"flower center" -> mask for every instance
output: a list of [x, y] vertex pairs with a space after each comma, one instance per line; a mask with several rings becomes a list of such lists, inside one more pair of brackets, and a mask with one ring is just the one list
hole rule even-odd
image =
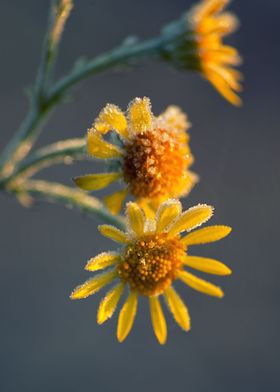
[[149, 296], [161, 294], [172, 282], [176, 277], [176, 272], [181, 269], [185, 253], [185, 246], [180, 242], [178, 237], [168, 238], [166, 233], [160, 234], [146, 234], [141, 238], [130, 244], [125, 248], [121, 258], [121, 261], [117, 268], [118, 273], [121, 279], [127, 282], [132, 290], [137, 290], [141, 295]]
[[124, 179], [129, 185], [131, 193], [137, 198], [155, 198], [161, 196], [170, 195], [173, 197], [179, 196], [182, 185], [182, 181], [185, 177], [185, 172], [192, 162], [192, 159], [187, 142], [186, 134], [176, 132], [171, 130], [155, 129], [156, 130], [142, 132], [135, 135], [132, 140], [125, 145], [126, 153], [124, 157], [123, 166]]

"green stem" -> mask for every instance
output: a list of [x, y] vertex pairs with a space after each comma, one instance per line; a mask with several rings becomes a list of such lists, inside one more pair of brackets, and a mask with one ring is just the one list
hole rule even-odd
[[86, 62], [83, 66], [74, 68], [70, 73], [57, 82], [50, 92], [49, 100], [54, 101], [61, 99], [61, 96], [65, 94], [70, 88], [82, 80], [87, 78], [92, 75], [118, 65], [124, 64], [129, 60], [136, 59], [150, 55], [156, 55], [163, 42], [162, 37], [157, 37], [132, 45], [123, 45]]
[[89, 215], [99, 220], [104, 223], [112, 224], [123, 230], [125, 228], [124, 219], [120, 216], [115, 216], [110, 213], [98, 199], [86, 194], [82, 191], [57, 183], [39, 180], [29, 180], [20, 185], [20, 189], [15, 188], [10, 191], [15, 192], [22, 192], [32, 196], [55, 202], [59, 202], [68, 207], [75, 207]]
[[20, 180], [24, 179], [29, 178], [39, 171], [52, 165], [62, 163], [66, 164], [71, 163], [74, 159], [78, 160], [79, 159], [83, 160], [86, 159], [86, 142], [85, 138], [77, 138], [73, 139], [70, 139], [57, 142], [54, 143], [37, 150], [26, 159], [18, 168], [11, 177], [5, 178], [0, 180], [0, 184], [9, 182], [12, 178], [13, 180], [19, 178], [20, 176]]
[[[157, 53], [158, 49], [162, 44], [162, 37], [151, 39], [146, 41], [132, 46], [124, 45], [87, 62], [81, 67], [75, 68], [66, 76], [56, 83], [49, 94], [42, 99], [42, 94], [39, 94], [41, 85], [44, 79], [41, 75], [38, 79], [40, 84], [36, 89], [36, 93], [33, 98], [31, 109], [19, 130], [12, 139], [4, 151], [0, 160], [0, 168], [3, 164], [2, 176], [7, 176], [13, 173], [16, 167], [17, 163], [21, 161], [27, 155], [39, 134], [39, 132], [43, 125], [52, 108], [62, 99], [69, 89], [83, 79], [97, 73], [124, 63], [129, 60]], [[43, 64], [40, 68], [44, 68]]]
[[35, 139], [42, 127], [48, 116], [51, 107], [47, 108], [43, 111], [38, 108], [37, 106], [33, 106], [20, 127], [18, 131], [10, 141], [1, 156], [0, 161], [0, 168], [2, 167], [1, 173], [0, 173], [2, 177], [8, 176], [12, 174], [18, 162], [20, 162], [29, 152], [33, 144]]
[[[51, 5], [47, 30], [42, 48], [41, 59], [34, 87], [32, 93], [30, 104], [30, 109], [22, 123], [19, 129], [6, 147], [0, 158], [0, 175], [7, 176], [13, 173], [17, 165], [17, 163], [24, 159], [31, 149], [39, 134], [46, 119], [54, 105], [54, 101], [47, 99], [47, 84], [55, 63], [57, 51], [63, 28], [72, 7], [72, 0], [53, 0]], [[54, 34], [58, 26], [60, 32]]]

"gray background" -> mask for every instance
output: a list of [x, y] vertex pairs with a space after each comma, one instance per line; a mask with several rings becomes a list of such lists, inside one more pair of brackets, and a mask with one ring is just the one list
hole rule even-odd
[[[47, 126], [38, 145], [68, 137], [81, 136], [105, 102], [113, 102], [124, 108], [132, 97], [146, 95], [152, 98], [154, 113], [158, 113], [171, 103], [177, 104], [187, 111], [193, 124], [191, 146], [196, 159], [194, 169], [201, 177], [201, 181], [184, 203], [186, 207], [202, 201], [216, 206], [214, 222], [232, 225], [234, 230], [229, 238], [219, 243], [195, 249], [195, 253], [223, 260], [232, 267], [234, 273], [231, 277], [212, 279], [225, 289], [226, 295], [222, 301], [202, 295], [180, 285], [179, 289], [189, 307], [192, 318], [192, 331], [188, 334], [183, 333], [168, 315], [169, 338], [166, 346], [160, 347], [153, 336], [146, 301], [141, 301], [135, 325], [127, 341], [121, 345], [115, 339], [116, 316], [102, 327], [96, 325], [96, 311], [102, 293], [83, 301], [71, 302], [68, 297], [73, 287], [90, 276], [82, 269], [86, 260], [101, 251], [114, 248], [113, 243], [101, 238], [96, 229], [96, 223], [89, 218], [56, 205], [38, 203], [30, 210], [24, 209], [12, 198], [0, 194], [1, 234], [0, 238], [1, 260], [0, 282], [1, 316], [0, 332], [1, 340], [0, 390], [4, 392], [63, 391], [101, 391], [185, 390], [199, 392], [263, 391], [272, 392], [279, 390], [279, 242], [278, 238], [279, 202], [279, 22], [280, 4], [278, 0], [235, 0], [232, 7], [242, 19], [242, 28], [230, 42], [238, 46], [245, 59], [242, 69], [246, 76], [243, 109], [237, 109], [229, 105], [199, 75], [178, 72], [163, 64], [141, 66], [131, 72], [109, 72], [82, 83], [75, 91], [73, 102], [61, 106]], [[58, 75], [68, 70], [76, 57], [84, 54], [90, 57], [117, 44], [132, 32], [144, 38], [156, 34], [162, 25], [182, 13], [192, 1], [144, 0], [140, 1], [84, 0], [78, 2], [66, 30], [58, 67]], [[46, 21], [48, 1], [0, 0], [0, 37], [1, 59], [0, 67], [1, 147], [5, 145], [23, 117], [28, 105], [22, 89], [32, 83]], [[69, 167], [56, 167], [40, 174], [45, 178], [71, 183], [72, 176], [99, 169], [96, 164], [77, 163]]]

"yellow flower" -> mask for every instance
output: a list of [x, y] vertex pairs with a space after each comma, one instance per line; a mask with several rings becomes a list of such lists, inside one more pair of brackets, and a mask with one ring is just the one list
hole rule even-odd
[[[107, 173], [86, 175], [74, 179], [75, 183], [84, 190], [95, 190], [103, 188], [120, 179], [124, 182], [124, 188], [105, 198], [106, 206], [114, 213], [118, 213], [126, 196], [129, 192], [146, 211], [156, 209], [164, 201], [170, 198], [177, 198], [187, 195], [198, 180], [197, 176], [188, 169], [194, 161], [188, 143], [189, 137], [186, 132], [189, 126], [186, 115], [176, 106], [170, 106], [160, 116], [156, 117], [152, 114], [150, 100], [146, 96], [142, 99], [136, 98], [128, 105], [127, 116], [115, 105], [109, 104], [103, 109], [88, 132], [88, 152], [91, 157], [114, 160], [111, 167], [115, 164], [116, 170]], [[106, 142], [102, 135], [111, 130], [115, 130], [120, 137], [120, 146]]]
[[170, 199], [161, 205], [153, 219], [147, 219], [138, 204], [131, 202], [127, 204], [126, 212], [127, 222], [127, 233], [109, 225], [102, 225], [98, 227], [102, 234], [123, 245], [119, 252], [108, 252], [102, 253], [89, 260], [85, 268], [90, 271], [96, 271], [111, 267], [108, 271], [91, 278], [73, 291], [71, 295], [72, 300], [85, 298], [95, 293], [106, 285], [117, 280], [116, 284], [107, 293], [101, 302], [98, 311], [97, 320], [98, 324], [102, 324], [113, 315], [126, 286], [129, 288], [129, 294], [123, 305], [119, 314], [117, 330], [117, 338], [121, 342], [127, 337], [133, 325], [137, 309], [138, 296], [141, 295], [149, 298], [151, 317], [154, 332], [160, 344], [165, 344], [167, 336], [167, 328], [159, 297], [163, 296], [167, 305], [175, 320], [182, 329], [186, 331], [190, 330], [190, 317], [188, 311], [181, 298], [172, 285], [173, 281], [178, 279], [197, 291], [219, 298], [223, 297], [223, 291], [218, 287], [194, 275], [184, 267], [195, 269], [206, 273], [220, 275], [227, 275], [231, 273], [230, 269], [220, 262], [212, 259], [189, 255], [189, 246], [217, 241], [228, 235], [232, 228], [225, 226], [210, 226], [190, 232], [208, 220], [213, 215], [213, 207], [206, 205], [197, 205], [182, 213], [181, 204], [178, 200]]
[[201, 70], [203, 74], [229, 102], [235, 105], [240, 105], [241, 101], [236, 93], [241, 91], [240, 81], [242, 77], [240, 73], [231, 67], [240, 64], [240, 57], [236, 49], [230, 46], [224, 45], [222, 41], [223, 37], [235, 31], [238, 24], [237, 20], [233, 14], [221, 12], [229, 2], [229, 0], [203, 0], [199, 5], [194, 8], [190, 18], [191, 24], [196, 35], [197, 53]]
[[223, 37], [235, 31], [238, 25], [236, 17], [231, 13], [222, 11], [229, 4], [230, 0], [203, 0], [191, 10], [191, 11], [180, 20], [172, 23], [165, 28], [163, 32], [166, 39], [166, 43], [163, 49], [163, 53], [166, 58], [181, 67], [195, 70], [200, 72], [226, 99], [234, 105], [240, 106], [242, 102], [237, 94], [242, 89], [240, 83], [243, 75], [232, 67], [240, 64], [241, 60], [237, 50], [234, 47], [223, 44]]

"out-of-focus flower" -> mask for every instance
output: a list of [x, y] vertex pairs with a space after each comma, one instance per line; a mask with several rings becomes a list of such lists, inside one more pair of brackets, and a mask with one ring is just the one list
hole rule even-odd
[[[110, 159], [113, 170], [107, 173], [86, 175], [74, 179], [76, 185], [85, 190], [95, 190], [103, 188], [117, 180], [122, 179], [125, 185], [121, 190], [105, 198], [105, 203], [113, 213], [118, 213], [126, 196], [130, 194], [134, 196], [138, 203], [147, 211], [156, 209], [164, 201], [170, 198], [179, 198], [188, 194], [199, 178], [193, 173], [188, 170], [193, 162], [193, 157], [190, 151], [187, 130], [189, 126], [186, 115], [176, 106], [170, 106], [158, 117], [153, 116], [149, 99], [145, 97], [142, 99], [136, 98], [128, 105], [127, 116], [115, 105], [109, 104], [103, 109], [93, 124], [93, 128], [88, 131], [88, 152], [90, 156], [103, 159]], [[120, 137], [120, 146], [108, 142], [101, 136], [111, 130], [115, 130]]]
[[194, 275], [185, 269], [185, 267], [216, 275], [227, 275], [231, 273], [230, 269], [220, 262], [212, 259], [189, 255], [189, 247], [193, 245], [202, 244], [219, 240], [228, 235], [231, 230], [228, 226], [210, 226], [190, 232], [193, 229], [204, 223], [212, 216], [213, 208], [207, 205], [198, 205], [181, 213], [181, 203], [177, 200], [169, 200], [161, 205], [153, 219], [148, 220], [139, 206], [135, 203], [129, 202], [126, 209], [127, 223], [127, 233], [109, 225], [102, 225], [98, 227], [102, 234], [123, 245], [119, 252], [108, 252], [102, 253], [89, 260], [85, 268], [90, 271], [96, 271], [111, 267], [108, 271], [91, 278], [75, 289], [71, 295], [72, 300], [85, 298], [95, 293], [106, 285], [117, 280], [118, 282], [106, 295], [99, 305], [97, 320], [100, 325], [112, 316], [125, 289], [126, 284], [129, 288], [129, 293], [119, 314], [117, 330], [117, 338], [121, 342], [126, 338], [132, 328], [137, 310], [138, 295], [148, 297], [153, 328], [159, 343], [164, 344], [167, 337], [167, 330], [165, 318], [160, 303], [159, 296], [163, 296], [167, 305], [175, 320], [182, 329], [186, 331], [190, 330], [190, 319], [188, 311], [181, 298], [172, 285], [174, 280], [179, 279], [192, 288], [205, 294], [219, 298], [223, 297], [223, 291], [218, 287]]
[[163, 46], [163, 56], [181, 68], [193, 69], [200, 72], [206, 79], [210, 81], [217, 90], [231, 103], [238, 106], [242, 103], [237, 93], [241, 91], [241, 87], [240, 82], [243, 75], [232, 67], [240, 64], [241, 60], [237, 50], [234, 47], [223, 44], [223, 37], [235, 31], [238, 25], [236, 17], [231, 13], [222, 11], [229, 4], [230, 0], [203, 0], [179, 20], [172, 23], [165, 27], [163, 32], [166, 42]]

